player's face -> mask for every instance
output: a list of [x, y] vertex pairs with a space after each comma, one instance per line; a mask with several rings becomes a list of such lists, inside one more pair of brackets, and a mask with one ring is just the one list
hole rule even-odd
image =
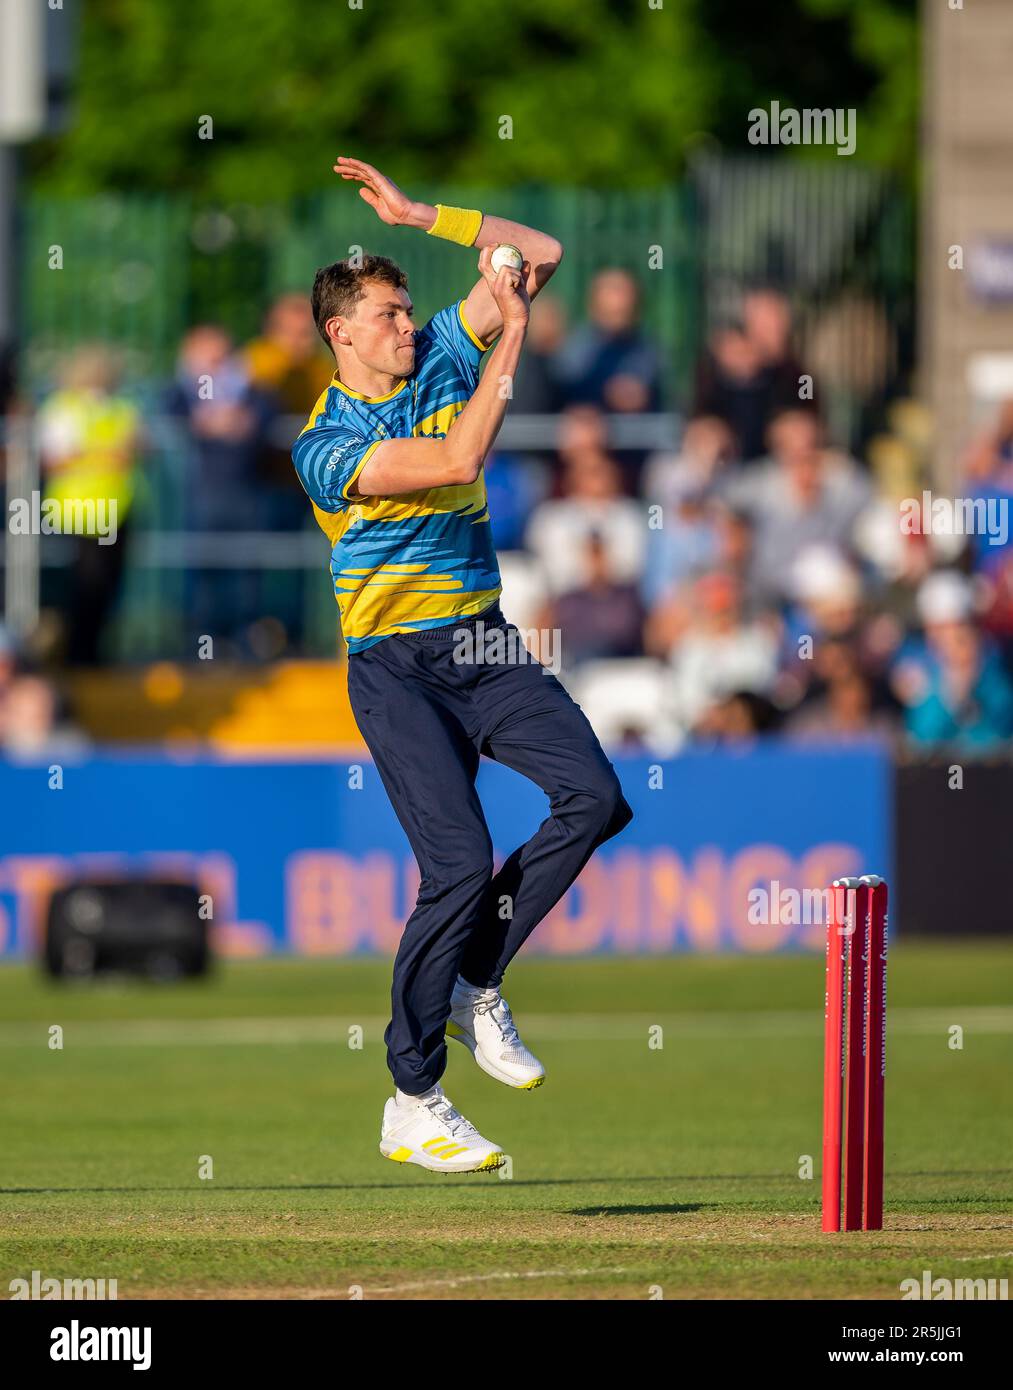
[[414, 367], [415, 351], [415, 328], [412, 302], [406, 290], [393, 288], [386, 284], [371, 282], [365, 286], [364, 296], [357, 303], [353, 314], [343, 320], [351, 345], [361, 363], [372, 370], [402, 377], [410, 374]]

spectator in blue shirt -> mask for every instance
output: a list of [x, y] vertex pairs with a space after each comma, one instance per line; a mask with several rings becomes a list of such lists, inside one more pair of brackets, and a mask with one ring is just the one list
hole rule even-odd
[[589, 323], [576, 330], [562, 349], [558, 365], [568, 403], [593, 404], [607, 411], [633, 413], [657, 411], [661, 408], [661, 360], [657, 350], [640, 327], [640, 293], [635, 277], [622, 269], [607, 269], [598, 273], [591, 282], [588, 306]]
[[920, 649], [914, 644], [902, 653], [893, 673], [894, 687], [907, 707], [906, 727], [910, 739], [917, 744], [948, 745], [979, 752], [993, 751], [1013, 736], [1013, 683], [995, 647], [982, 635], [973, 615], [973, 590], [964, 577], [953, 571], [938, 571], [924, 580], [918, 595], [918, 608], [924, 625], [925, 639]]
[[949, 744], [977, 751], [992, 751], [1013, 736], [1013, 686], [997, 652], [985, 643], [975, 626], [969, 621], [942, 625], [931, 633], [930, 644], [934, 660], [928, 670], [928, 679], [923, 698], [908, 710], [907, 728], [912, 741], [921, 744]]

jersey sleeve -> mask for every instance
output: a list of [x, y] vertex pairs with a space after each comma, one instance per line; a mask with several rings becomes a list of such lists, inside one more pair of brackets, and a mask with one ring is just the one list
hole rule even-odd
[[421, 333], [429, 338], [434, 348], [450, 358], [473, 386], [477, 385], [480, 362], [488, 348], [474, 332], [465, 317], [464, 300], [460, 300], [437, 312], [424, 327]]
[[305, 431], [297, 440], [292, 451], [293, 462], [303, 487], [313, 502], [325, 512], [340, 512], [350, 505], [349, 489], [372, 454], [382, 441], [377, 439], [369, 440], [347, 427], [325, 426]]

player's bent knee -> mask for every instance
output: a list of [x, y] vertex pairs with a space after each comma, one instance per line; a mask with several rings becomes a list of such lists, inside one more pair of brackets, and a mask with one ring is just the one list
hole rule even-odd
[[608, 817], [602, 832], [602, 841], [610, 839], [626, 827], [633, 820], [633, 812], [622, 792], [620, 784], [616, 781], [611, 795], [606, 802], [608, 810]]
[[633, 811], [620, 790], [615, 807], [612, 818], [607, 829], [610, 838], [625, 828], [633, 820]]
[[623, 795], [620, 783], [616, 777], [612, 776], [597, 783], [590, 794], [594, 809], [590, 813], [596, 839], [601, 843], [615, 835], [629, 823], [632, 818], [632, 811]]

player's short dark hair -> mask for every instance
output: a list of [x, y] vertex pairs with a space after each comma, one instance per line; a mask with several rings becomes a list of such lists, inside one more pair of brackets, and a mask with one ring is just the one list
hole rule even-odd
[[316, 270], [312, 293], [312, 310], [318, 331], [326, 344], [331, 347], [326, 331], [327, 320], [336, 315], [348, 315], [364, 296], [366, 283], [373, 282], [385, 283], [395, 289], [407, 289], [407, 274], [389, 257], [368, 254], [361, 257], [361, 263], [352, 264], [348, 258]]

